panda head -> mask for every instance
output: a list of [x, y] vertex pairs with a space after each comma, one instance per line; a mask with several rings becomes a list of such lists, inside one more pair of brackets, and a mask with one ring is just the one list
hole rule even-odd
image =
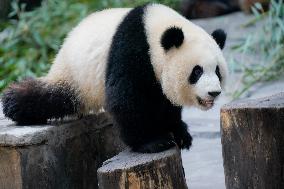
[[160, 38], [160, 46], [163, 52], [163, 62], [161, 67], [160, 65], [160, 72], [159, 79], [164, 93], [171, 102], [177, 105], [195, 106], [204, 110], [210, 109], [213, 105], [215, 100], [221, 93], [225, 82], [227, 71], [226, 63], [221, 51], [224, 47], [226, 38], [226, 35], [224, 31], [220, 29], [216, 30], [210, 35], [200, 28], [193, 32], [185, 32], [181, 27], [171, 26], [164, 30]]

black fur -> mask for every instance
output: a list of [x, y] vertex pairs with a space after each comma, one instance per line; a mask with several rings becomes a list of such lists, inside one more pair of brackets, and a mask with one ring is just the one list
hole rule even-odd
[[184, 36], [183, 32], [181, 28], [174, 27], [170, 27], [170, 28], [166, 30], [163, 34], [161, 38], [161, 44], [162, 46], [166, 51], [175, 46], [177, 48], [181, 46], [184, 40]]
[[158, 152], [169, 148], [177, 144], [182, 148], [189, 148], [192, 139], [190, 135], [187, 131], [185, 123], [181, 119], [181, 107], [173, 106], [163, 93], [160, 85], [156, 79], [154, 71], [150, 61], [149, 48], [143, 22], [144, 6], [140, 6], [130, 11], [119, 26], [113, 39], [108, 59], [106, 74], [106, 101], [107, 109], [112, 115], [116, 125], [120, 128], [122, 140], [135, 151], [144, 152]]
[[5, 116], [15, 121], [20, 125], [43, 124], [47, 122], [47, 119], [56, 118], [61, 118], [67, 115], [75, 114], [79, 105], [75, 93], [70, 86], [65, 83], [63, 83], [56, 85], [49, 85], [42, 82], [38, 80], [32, 79], [27, 79], [17, 83], [15, 83], [9, 86], [4, 92], [2, 98], [3, 108], [3, 112]]
[[201, 66], [197, 65], [193, 68], [193, 69], [189, 77], [189, 79], [188, 79], [190, 84], [196, 84], [199, 79], [203, 73], [203, 68]]
[[214, 31], [213, 31], [212, 35], [211, 33], [212, 36], [215, 40], [218, 45], [219, 45], [220, 49], [223, 49], [225, 45], [226, 38], [226, 34], [222, 29], [218, 29]]
[[222, 77], [220, 71], [219, 66], [216, 66], [216, 68], [215, 72], [218, 77], [220, 82], [222, 81]]

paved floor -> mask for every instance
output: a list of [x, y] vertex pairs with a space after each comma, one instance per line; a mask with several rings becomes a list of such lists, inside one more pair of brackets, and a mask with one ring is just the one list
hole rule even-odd
[[182, 153], [183, 163], [185, 171], [187, 183], [189, 188], [196, 189], [212, 189], [212, 186], [217, 189], [221, 189], [225, 188], [224, 178], [224, 174], [222, 158], [222, 153], [220, 133], [219, 111], [221, 106], [229, 100], [223, 97], [218, 102], [213, 109], [206, 112], [192, 108], [184, 108], [183, 113], [183, 119], [189, 126], [189, 130], [193, 137], [193, 143], [192, 148], [188, 151], [183, 151]]

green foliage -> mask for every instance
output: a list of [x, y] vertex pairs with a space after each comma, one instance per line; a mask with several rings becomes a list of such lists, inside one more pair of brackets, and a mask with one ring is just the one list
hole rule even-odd
[[244, 94], [252, 86], [259, 82], [264, 82], [274, 80], [279, 78], [284, 75], [284, 7], [283, 0], [271, 0], [270, 10], [267, 12], [263, 12], [260, 4], [256, 4], [253, 10], [255, 17], [256, 18], [247, 25], [255, 24], [254, 23], [262, 20], [263, 24], [261, 29], [255, 33], [250, 34], [236, 49], [244, 53], [249, 54], [257, 59], [257, 61], [238, 63], [244, 67], [242, 67], [243, 75], [242, 80], [243, 88], [235, 92], [234, 98], [237, 98]]
[[4, 88], [9, 82], [28, 77], [39, 76], [46, 73], [55, 54], [58, 50], [66, 33], [80, 20], [87, 15], [88, 10], [87, 5], [79, 3], [68, 3], [67, 1], [57, 0], [49, 1], [43, 3], [42, 7], [30, 12], [23, 12], [24, 7], [18, 7], [17, 3], [12, 3], [13, 11], [10, 16], [15, 15], [19, 18], [18, 20], [12, 19], [7, 23], [4, 32], [5, 37], [0, 45], [0, 90]]
[[[24, 12], [24, 6], [20, 7], [16, 2], [12, 2], [12, 11], [10, 16], [17, 16], [19, 19], [11, 19], [4, 23], [0, 23], [0, 32], [1, 30], [0, 38], [0, 91], [4, 89], [10, 82], [20, 80], [25, 77], [34, 77], [46, 74], [56, 53], [59, 49], [66, 35], [77, 23], [91, 12], [110, 7], [133, 7], [148, 2], [159, 2], [170, 6], [176, 8], [180, 0], [156, 0], [158, 1], [142, 0], [138, 1], [132, 0], [45, 0], [41, 7], [29, 12]], [[5, 39], [1, 39], [2, 35]]]

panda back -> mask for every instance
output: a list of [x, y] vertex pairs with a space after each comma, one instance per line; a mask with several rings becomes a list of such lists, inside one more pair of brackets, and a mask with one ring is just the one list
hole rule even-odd
[[99, 110], [103, 105], [105, 96], [104, 94], [105, 88], [104, 84], [105, 78], [105, 67], [112, 38], [119, 24], [123, 19], [124, 16], [128, 13], [130, 9], [124, 8], [120, 8], [116, 9], [109, 9], [94, 13], [89, 16], [79, 23], [68, 35], [54, 62], [54, 63], [48, 75], [48, 79], [55, 81], [64, 79], [70, 82], [74, 87], [78, 89], [82, 103], [85, 104], [86, 111], [94, 109]]

